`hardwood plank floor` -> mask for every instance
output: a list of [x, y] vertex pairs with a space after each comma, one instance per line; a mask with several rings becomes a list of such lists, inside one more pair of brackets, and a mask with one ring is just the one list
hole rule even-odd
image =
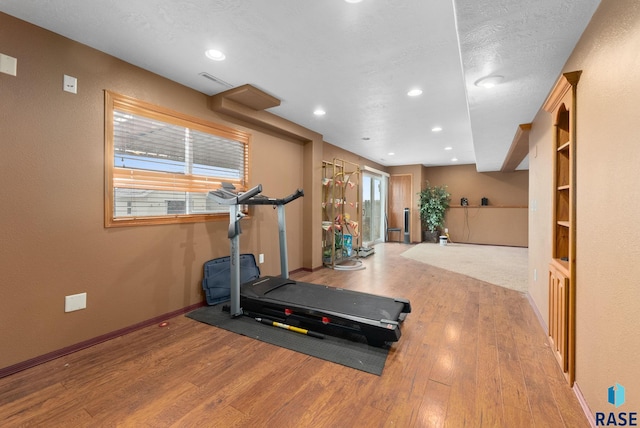
[[151, 326], [0, 380], [0, 426], [93, 427], [230, 427], [239, 426], [266, 427], [589, 427], [577, 400], [557, 366], [542, 329], [525, 295], [399, 256], [408, 246], [392, 243], [376, 245], [376, 254], [364, 260], [366, 270], [349, 272], [326, 269], [295, 275], [295, 279], [410, 299], [413, 310], [402, 327], [402, 338], [392, 346], [382, 377], [361, 372], [201, 324], [183, 316], [170, 319], [168, 327]]

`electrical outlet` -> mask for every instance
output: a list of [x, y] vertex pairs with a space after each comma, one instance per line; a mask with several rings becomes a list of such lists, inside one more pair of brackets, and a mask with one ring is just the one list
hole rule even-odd
[[65, 312], [70, 312], [80, 310], [86, 308], [86, 304], [87, 292], [73, 295], [65, 296]]
[[70, 93], [77, 94], [77, 78], [71, 76], [65, 75], [64, 74], [63, 83], [63, 90]]
[[260, 264], [264, 263], [264, 254], [259, 254], [259, 262]]

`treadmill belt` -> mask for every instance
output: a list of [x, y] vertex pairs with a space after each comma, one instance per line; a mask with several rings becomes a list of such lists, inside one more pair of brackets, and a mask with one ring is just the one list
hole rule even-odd
[[[267, 299], [280, 301], [282, 305], [303, 306], [329, 312], [338, 312], [372, 320], [397, 320], [404, 307], [403, 302], [398, 302], [391, 298], [310, 283], [290, 281], [267, 291], [262, 295]], [[243, 290], [246, 287], [251, 288], [252, 282], [242, 285]], [[280, 280], [278, 277], [273, 280]]]

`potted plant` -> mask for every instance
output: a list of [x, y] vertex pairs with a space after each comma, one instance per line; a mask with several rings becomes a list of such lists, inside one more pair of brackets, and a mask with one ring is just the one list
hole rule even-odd
[[427, 181], [425, 187], [418, 193], [419, 197], [419, 206], [420, 216], [423, 227], [423, 241], [437, 242], [440, 234], [440, 230], [444, 227], [444, 219], [446, 210], [449, 208], [451, 198], [446, 185], [437, 186], [433, 186]]

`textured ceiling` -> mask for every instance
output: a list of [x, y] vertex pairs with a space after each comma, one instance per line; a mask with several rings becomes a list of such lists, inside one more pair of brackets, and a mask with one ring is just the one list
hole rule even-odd
[[[519, 124], [530, 122], [548, 93], [600, 0], [366, 0], [354, 5], [341, 0], [154, 0], [2, 0], [0, 10], [210, 95], [227, 88], [200, 75], [204, 72], [234, 87], [249, 83], [283, 101], [269, 111], [322, 134], [325, 141], [385, 165], [423, 164], [427, 165], [476, 164], [479, 171], [499, 171]], [[489, 90], [475, 86], [476, 80], [488, 75], [503, 75], [503, 83]], [[214, 62], [204, 57], [205, 50], [214, 48], [226, 52], [226, 61]], [[411, 98], [406, 95], [411, 88], [422, 88], [423, 95]], [[319, 106], [328, 112], [320, 118], [312, 114]], [[444, 128], [440, 133], [430, 131], [435, 125]], [[526, 158], [519, 168], [527, 168]]]

